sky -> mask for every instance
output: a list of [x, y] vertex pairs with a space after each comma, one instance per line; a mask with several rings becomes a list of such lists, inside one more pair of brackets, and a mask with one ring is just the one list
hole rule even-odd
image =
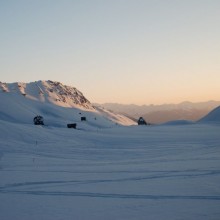
[[126, 104], [152, 104], [177, 103], [187, 101], [197, 102], [211, 100], [220, 100], [220, 0], [214, 0], [91, 0], [0, 0], [0, 82], [28, 82], [40, 80], [49, 80], [58, 81], [77, 88], [92, 102], [101, 103], [111, 102]]

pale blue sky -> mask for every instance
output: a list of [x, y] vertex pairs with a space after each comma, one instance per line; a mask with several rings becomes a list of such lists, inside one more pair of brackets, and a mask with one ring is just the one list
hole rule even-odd
[[186, 100], [193, 101], [220, 100], [220, 0], [86, 0], [0, 0], [0, 81], [7, 82], [45, 80], [49, 79], [59, 81], [76, 87], [83, 92], [85, 96], [93, 102], [110, 102], [144, 104], [175, 103]]

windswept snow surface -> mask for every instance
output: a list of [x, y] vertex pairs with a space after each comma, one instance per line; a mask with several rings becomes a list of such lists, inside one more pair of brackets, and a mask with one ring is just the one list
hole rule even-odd
[[197, 124], [177, 126], [145, 126], [115, 127], [107, 129], [98, 129], [78, 130], [49, 126], [43, 127], [0, 120], [0, 219], [5, 220], [74, 220], [147, 220], [175, 220], [220, 220], [220, 126], [207, 124]]
[[162, 125], [176, 125], [174, 126], [179, 125], [188, 125], [193, 124], [196, 122], [185, 120], [173, 120], [175, 121], [171, 121], [161, 124]]

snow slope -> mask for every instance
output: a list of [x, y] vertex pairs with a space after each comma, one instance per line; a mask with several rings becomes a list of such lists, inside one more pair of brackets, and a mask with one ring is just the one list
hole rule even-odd
[[7, 220], [40, 220], [58, 220], [62, 219], [69, 220], [75, 219], [84, 220], [153, 220], [157, 219], [170, 220], [184, 219], [191, 220], [216, 220], [220, 219], [220, 189], [219, 185], [220, 179], [220, 127], [215, 125], [200, 124], [177, 126], [143, 126], [115, 127], [107, 129], [89, 130], [73, 130], [60, 127], [46, 127], [0, 121], [0, 219]]
[[[80, 128], [109, 127], [115, 125], [115, 123], [122, 125], [133, 125], [137, 123], [124, 116], [118, 114], [114, 114], [106, 110], [105, 114], [92, 106], [90, 102], [86, 99], [80, 91], [76, 89], [62, 84], [58, 82], [46, 81], [36, 81], [38, 82], [26, 83], [14, 83], [8, 84], [4, 83], [0, 83], [0, 119], [18, 123], [33, 124], [33, 118], [37, 115], [41, 115], [44, 117], [46, 125], [64, 127], [68, 123], [77, 123]], [[81, 123], [81, 116], [85, 116], [87, 118], [87, 122]]]
[[211, 122], [214, 123], [220, 123], [220, 106], [218, 107], [213, 110], [207, 115], [200, 120], [198, 121], [204, 123], [210, 122], [209, 123]]

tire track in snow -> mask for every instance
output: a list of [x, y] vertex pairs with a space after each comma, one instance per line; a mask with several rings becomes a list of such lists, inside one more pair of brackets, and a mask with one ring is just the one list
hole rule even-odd
[[120, 194], [102, 193], [82, 192], [66, 192], [52, 191], [48, 192], [44, 191], [23, 191], [15, 190], [9, 191], [5, 190], [1, 190], [1, 193], [20, 194], [34, 195], [41, 196], [57, 196], [80, 197], [99, 198], [120, 199], [132, 199], [153, 200], [213, 200], [220, 201], [220, 196], [215, 196], [203, 195], [199, 196], [191, 195], [186, 196], [182, 195], [145, 195], [125, 194]]
[[171, 173], [173, 172], [167, 172], [162, 174], [156, 175], [140, 176], [124, 178], [116, 179], [107, 179], [87, 180], [69, 180], [65, 181], [61, 180], [53, 181], [46, 181], [28, 182], [24, 182], [9, 184], [3, 185], [5, 186], [0, 186], [0, 193], [8, 189], [24, 187], [30, 187], [30, 186], [35, 188], [44, 187], [52, 187], [57, 186], [55, 187], [64, 186], [78, 184], [89, 184], [110, 183], [117, 183], [129, 181], [140, 181], [157, 179], [168, 178], [173, 178], [178, 177], [191, 178], [203, 176], [214, 175], [219, 175], [220, 171], [207, 171], [209, 172], [197, 173], [184, 173], [182, 174], [178, 172]]

